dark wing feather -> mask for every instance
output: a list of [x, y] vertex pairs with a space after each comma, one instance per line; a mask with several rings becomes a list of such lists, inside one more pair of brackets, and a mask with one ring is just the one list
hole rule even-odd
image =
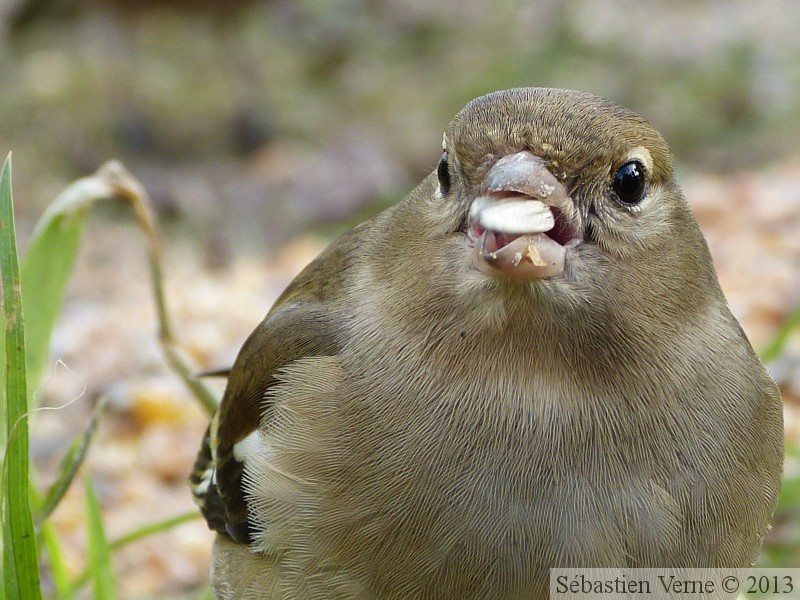
[[303, 357], [336, 355], [339, 349], [342, 312], [336, 309], [341, 288], [341, 279], [346, 273], [353, 251], [357, 249], [357, 238], [365, 223], [335, 242], [303, 271], [285, 291], [262, 322], [245, 342], [229, 374], [227, 387], [217, 414], [211, 424], [198, 454], [190, 482], [197, 503], [211, 528], [243, 543], [250, 540], [246, 501], [242, 486], [243, 464], [234, 455], [234, 446], [252, 433], [269, 414], [267, 390], [276, 383], [275, 374], [282, 368]]
[[243, 463], [236, 459], [233, 452], [234, 445], [258, 427], [262, 415], [270, 409], [266, 401], [266, 392], [276, 381], [274, 376], [277, 371], [300, 358], [308, 356], [331, 356], [337, 353], [336, 328], [322, 306], [315, 304], [293, 304], [276, 312], [266, 319], [248, 339], [237, 360], [223, 400], [218, 421], [216, 457], [216, 489], [226, 513], [226, 528], [234, 539], [244, 541], [241, 528], [246, 527], [246, 508], [242, 485]]

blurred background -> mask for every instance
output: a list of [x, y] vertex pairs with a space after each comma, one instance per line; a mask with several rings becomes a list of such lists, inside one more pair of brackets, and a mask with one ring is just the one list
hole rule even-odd
[[[664, 135], [675, 153], [681, 182], [707, 236], [725, 293], [756, 348], [764, 348], [800, 301], [800, 3], [789, 0], [561, 1], [285, 0], [0, 0], [0, 152], [14, 151], [14, 192], [22, 246], [45, 208], [67, 184], [113, 158], [121, 159], [149, 190], [167, 241], [167, 294], [182, 343], [199, 369], [224, 368], [291, 277], [337, 234], [402, 197], [438, 163], [442, 130], [469, 99], [496, 89], [534, 85], [583, 89], [612, 99], [647, 117]], [[32, 420], [32, 449], [43, 486], [100, 394], [109, 396], [110, 407], [88, 459], [112, 540], [147, 522], [192, 510], [185, 480], [208, 419], [165, 365], [157, 343], [144, 240], [126, 209], [108, 203], [94, 210], [54, 341], [51, 371], [37, 397], [41, 405], [66, 408], [37, 413]], [[211, 536], [199, 520], [129, 545], [114, 556], [120, 598], [200, 598], [205, 593]], [[800, 336], [794, 334], [770, 368], [784, 390], [789, 438], [800, 441]], [[67, 568], [78, 575], [84, 567], [86, 542], [81, 485], [74, 488], [52, 518], [71, 557]], [[800, 502], [779, 514], [762, 559], [764, 565], [800, 566]], [[799, 477], [798, 463], [790, 459], [786, 477]]]

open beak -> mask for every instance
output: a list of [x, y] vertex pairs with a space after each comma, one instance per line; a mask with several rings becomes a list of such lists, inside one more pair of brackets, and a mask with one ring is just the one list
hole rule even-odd
[[486, 174], [480, 193], [470, 205], [468, 235], [473, 244], [473, 262], [478, 270], [494, 276], [527, 279], [539, 279], [552, 277], [562, 273], [565, 267], [567, 249], [578, 244], [581, 239], [580, 216], [564, 187], [547, 168], [545, 161], [528, 150], [501, 157]]

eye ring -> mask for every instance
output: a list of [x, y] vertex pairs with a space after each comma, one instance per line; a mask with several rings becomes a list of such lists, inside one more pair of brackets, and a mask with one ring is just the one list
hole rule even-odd
[[437, 174], [440, 190], [443, 196], [449, 193], [451, 185], [451, 179], [449, 169], [449, 160], [448, 152], [444, 151], [437, 166]]
[[612, 188], [619, 201], [626, 206], [634, 206], [640, 203], [644, 199], [647, 186], [647, 180], [645, 168], [639, 160], [631, 160], [618, 169], [614, 177]]

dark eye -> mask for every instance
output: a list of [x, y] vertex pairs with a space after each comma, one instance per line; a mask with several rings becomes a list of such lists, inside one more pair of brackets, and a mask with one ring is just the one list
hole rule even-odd
[[626, 205], [634, 205], [639, 203], [643, 198], [645, 193], [646, 183], [645, 171], [641, 163], [637, 161], [630, 161], [622, 166], [615, 175], [612, 187], [619, 200]]
[[437, 175], [442, 195], [447, 195], [451, 186], [451, 182], [449, 170], [448, 153], [444, 151], [437, 166]]

